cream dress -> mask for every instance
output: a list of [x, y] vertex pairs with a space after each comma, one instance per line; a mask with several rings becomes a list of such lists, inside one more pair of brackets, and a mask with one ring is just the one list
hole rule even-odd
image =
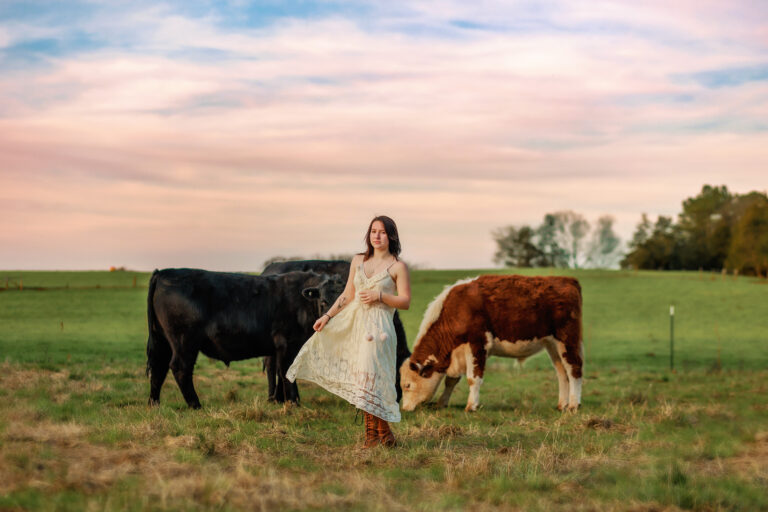
[[[287, 373], [287, 378], [292, 382], [298, 379], [308, 380], [343, 398], [356, 407], [389, 422], [398, 422], [401, 418], [395, 390], [396, 338], [393, 321], [394, 309], [380, 302], [368, 305], [361, 303], [357, 294], [355, 298], [326, 324], [323, 330], [312, 335], [302, 348]], [[356, 292], [366, 290], [391, 294], [395, 292], [395, 284], [387, 269], [367, 278], [361, 263], [357, 269], [354, 281]]]

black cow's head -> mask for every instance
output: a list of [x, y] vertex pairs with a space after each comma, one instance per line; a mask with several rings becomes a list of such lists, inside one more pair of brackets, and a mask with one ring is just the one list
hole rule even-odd
[[306, 286], [302, 291], [302, 296], [306, 299], [317, 303], [321, 313], [327, 311], [330, 307], [344, 290], [345, 284], [341, 278], [335, 275], [323, 274], [319, 274], [309, 279], [305, 284]]

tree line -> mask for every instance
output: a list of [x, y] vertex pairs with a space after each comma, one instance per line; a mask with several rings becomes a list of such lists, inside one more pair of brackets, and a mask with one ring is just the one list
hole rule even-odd
[[622, 250], [621, 241], [614, 231], [614, 218], [609, 215], [601, 216], [593, 226], [582, 215], [572, 211], [561, 211], [546, 214], [539, 226], [508, 226], [494, 230], [492, 234], [497, 246], [493, 262], [515, 267], [608, 268], [619, 265], [623, 268], [675, 270], [731, 270], [746, 274], [768, 275], [768, 198], [765, 193], [733, 194], [724, 186], [704, 185], [700, 193], [683, 201], [682, 210], [675, 221], [672, 217], [658, 216], [654, 223], [644, 212], [626, 249]]
[[761, 275], [768, 273], [768, 198], [765, 193], [752, 191], [746, 194], [733, 194], [726, 187], [705, 185], [699, 194], [684, 201], [676, 222], [670, 217], [658, 216], [654, 224], [645, 213], [637, 226], [626, 255], [621, 262], [622, 268], [678, 270], [718, 270], [725, 269], [746, 274]]
[[607, 268], [614, 266], [620, 257], [620, 240], [613, 228], [615, 220], [611, 215], [600, 216], [594, 228], [581, 214], [568, 210], [545, 214], [541, 224], [535, 228], [527, 225], [499, 227], [491, 233], [498, 247], [493, 259], [495, 263], [513, 267], [545, 267], [578, 268], [582, 267]]

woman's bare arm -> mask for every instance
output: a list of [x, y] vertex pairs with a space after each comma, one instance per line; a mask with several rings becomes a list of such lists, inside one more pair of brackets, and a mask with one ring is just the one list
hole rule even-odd
[[404, 262], [398, 261], [390, 268], [390, 274], [395, 281], [397, 290], [397, 295], [385, 293], [381, 293], [381, 301], [388, 306], [404, 310], [409, 309], [411, 298], [410, 278], [408, 268]]
[[356, 292], [354, 282], [356, 271], [362, 256], [356, 254], [353, 258], [350, 264], [350, 268], [348, 280], [345, 289], [327, 312], [317, 319], [313, 327], [314, 331], [321, 331], [327, 322], [353, 300]]

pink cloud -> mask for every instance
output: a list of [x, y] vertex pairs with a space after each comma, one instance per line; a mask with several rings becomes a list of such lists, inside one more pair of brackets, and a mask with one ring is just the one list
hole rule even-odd
[[[759, 22], [745, 19], [746, 43], [733, 45], [709, 8], [703, 16], [688, 3], [669, 8], [658, 2], [645, 9], [577, 2], [562, 11], [563, 20], [633, 22], [667, 34], [708, 39], [706, 51], [634, 34], [476, 32], [469, 37], [425, 39], [394, 32], [368, 33], [348, 20], [292, 21], [264, 29], [227, 33], [209, 19], [187, 19], [156, 10], [135, 13], [129, 20], [95, 20], [93, 30], [142, 37], [150, 53], [104, 50], [81, 56], [49, 58], [49, 67], [10, 74], [0, 78], [0, 227], [15, 243], [0, 250], [3, 266], [105, 267], [117, 263], [141, 268], [188, 265], [227, 269], [255, 269], [270, 256], [358, 251], [360, 232], [373, 214], [389, 213], [400, 222], [408, 259], [441, 267], [489, 267], [494, 246], [489, 231], [504, 224], [538, 223], [545, 212], [574, 208], [594, 220], [603, 213], [615, 214], [621, 235], [628, 239], [641, 213], [675, 215], [683, 198], [697, 193], [703, 183], [727, 184], [740, 193], [763, 187], [768, 132], [753, 129], [768, 115], [766, 82], [713, 90], [678, 77], [695, 72], [759, 62], [765, 49], [751, 36]], [[198, 61], [163, 56], [164, 51], [185, 47], [192, 33], [196, 44], [229, 53], [227, 59]], [[468, 11], [462, 3], [448, 5], [445, 19], [459, 18]], [[13, 41], [19, 32], [14, 27], [0, 31], [0, 43]], [[724, 125], [719, 131], [691, 129], [715, 121]], [[492, 4], [503, 21], [504, 5]], [[467, 249], [454, 250], [456, 236]], [[435, 13], [427, 2], [423, 16]]]

